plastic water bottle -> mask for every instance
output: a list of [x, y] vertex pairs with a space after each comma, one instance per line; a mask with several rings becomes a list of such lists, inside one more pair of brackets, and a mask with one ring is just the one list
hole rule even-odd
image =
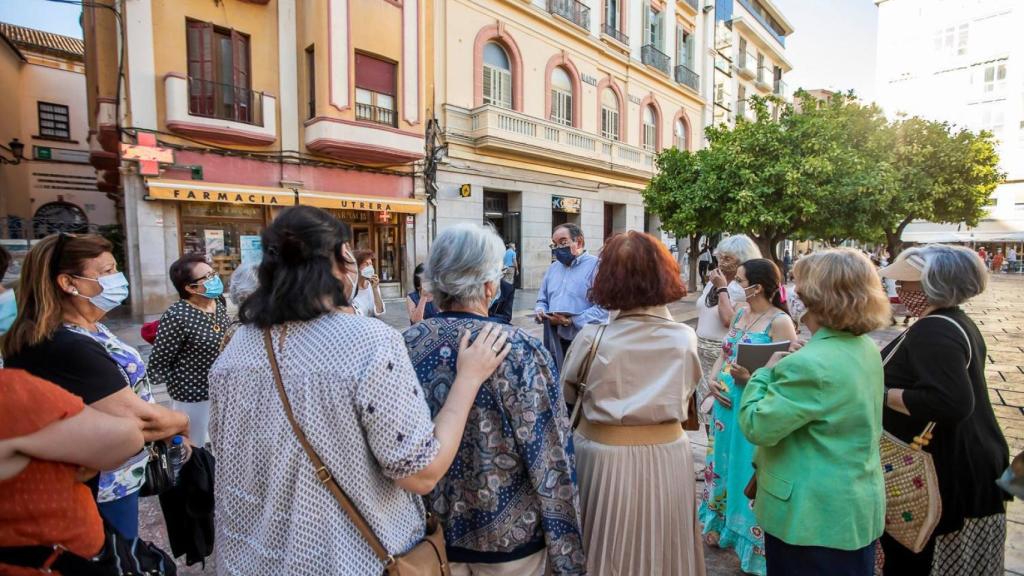
[[179, 477], [185, 454], [184, 438], [180, 435], [176, 435], [172, 440], [168, 453], [173, 473], [172, 478], [172, 484], [177, 485], [179, 481]]

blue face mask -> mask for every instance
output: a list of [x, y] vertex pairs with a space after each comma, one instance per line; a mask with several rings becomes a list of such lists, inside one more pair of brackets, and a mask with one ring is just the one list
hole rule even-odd
[[568, 246], [556, 247], [553, 251], [554, 258], [567, 267], [571, 266], [577, 257], [572, 254], [571, 247]]
[[78, 294], [78, 295], [89, 299], [91, 303], [104, 312], [109, 312], [121, 304], [129, 296], [129, 282], [122, 272], [103, 276], [97, 279], [79, 276], [74, 276], [77, 278], [96, 282], [101, 286], [102, 290], [99, 294], [89, 297]]
[[205, 281], [203, 285], [205, 292], [201, 295], [209, 299], [214, 299], [218, 298], [223, 294], [224, 286], [222, 281], [219, 275], [214, 275], [213, 277]]
[[0, 334], [6, 333], [9, 330], [15, 319], [17, 314], [17, 307], [14, 290], [9, 289], [0, 294]]

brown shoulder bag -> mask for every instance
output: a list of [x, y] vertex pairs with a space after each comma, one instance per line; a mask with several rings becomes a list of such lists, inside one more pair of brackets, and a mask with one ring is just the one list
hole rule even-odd
[[387, 576], [450, 576], [450, 566], [447, 560], [444, 536], [439, 522], [435, 516], [428, 514], [425, 537], [408, 552], [401, 555], [392, 555], [381, 543], [366, 520], [343, 491], [312, 447], [296, 420], [285, 390], [273, 347], [270, 329], [263, 329], [263, 337], [266, 350], [273, 373], [277, 392], [284, 407], [285, 413], [297, 439], [313, 465], [317, 479], [326, 487], [384, 565], [383, 574]]

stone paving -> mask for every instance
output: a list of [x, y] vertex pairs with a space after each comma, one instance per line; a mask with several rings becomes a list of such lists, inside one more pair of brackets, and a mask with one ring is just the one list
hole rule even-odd
[[[1024, 303], [1024, 277], [997, 275], [992, 277], [987, 292], [964, 306], [985, 336], [988, 350], [986, 373], [990, 399], [1011, 449], [1011, 457], [1024, 449]], [[1015, 499], [1008, 508], [1008, 531], [1006, 545], [1006, 574], [1024, 576], [1024, 503]], [[166, 536], [158, 503], [152, 498], [144, 499], [141, 508], [142, 533], [144, 538], [155, 540], [166, 548]], [[709, 576], [732, 576], [741, 574], [735, 555], [730, 552], [704, 547]], [[535, 299], [535, 293], [520, 290], [517, 296], [514, 324], [539, 337], [542, 328], [533, 322], [530, 310]], [[148, 355], [149, 347], [139, 339], [139, 324], [128, 321], [111, 322], [113, 329], [130, 343], [137, 344], [144, 355]], [[692, 325], [696, 323], [695, 296], [691, 296], [669, 307], [675, 319]], [[403, 301], [389, 303], [385, 321], [400, 331], [409, 325]], [[707, 438], [700, 432], [690, 434], [696, 465], [703, 466]], [[875, 332], [871, 336], [882, 346], [902, 331], [903, 326], [895, 326]], [[197, 565], [179, 568], [179, 574], [186, 575], [214, 573], [215, 559], [211, 558], [204, 569]], [[158, 398], [167, 399], [164, 390], [156, 390]]]

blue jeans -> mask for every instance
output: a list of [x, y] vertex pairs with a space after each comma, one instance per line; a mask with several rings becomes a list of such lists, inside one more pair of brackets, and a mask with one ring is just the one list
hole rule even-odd
[[116, 500], [97, 504], [100, 515], [124, 537], [130, 539], [138, 538], [139, 526], [139, 494], [137, 492]]

